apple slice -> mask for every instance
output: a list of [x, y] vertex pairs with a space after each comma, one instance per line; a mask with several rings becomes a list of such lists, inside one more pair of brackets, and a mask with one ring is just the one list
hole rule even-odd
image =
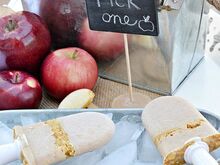
[[73, 109], [78, 108], [87, 108], [92, 102], [95, 96], [95, 95], [92, 90], [86, 89], [79, 89], [81, 90], [77, 90], [71, 93], [65, 97], [58, 107], [58, 109], [63, 109], [72, 108], [70, 109], [75, 108]]
[[98, 109], [99, 107], [93, 103], [91, 103], [85, 108], [90, 109]]
[[15, 12], [11, 9], [7, 7], [1, 6], [0, 7], [0, 17], [3, 17], [14, 13]]

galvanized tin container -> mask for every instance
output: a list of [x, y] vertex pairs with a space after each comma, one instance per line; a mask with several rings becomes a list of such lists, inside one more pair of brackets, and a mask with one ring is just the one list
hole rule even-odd
[[[204, 56], [206, 33], [206, 28], [208, 16], [208, 3], [204, 0], [166, 0], [158, 7], [159, 13], [159, 29], [160, 33], [158, 37], [132, 35], [132, 39], [130, 42], [130, 53], [133, 84], [137, 87], [142, 88], [166, 95], [171, 95], [183, 81], [192, 70], [194, 69]], [[127, 83], [125, 56], [121, 55], [118, 59], [111, 63], [100, 63], [100, 75], [105, 78], [125, 83]]]

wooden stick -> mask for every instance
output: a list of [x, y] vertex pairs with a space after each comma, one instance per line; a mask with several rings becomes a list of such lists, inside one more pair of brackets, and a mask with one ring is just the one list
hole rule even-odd
[[129, 92], [131, 103], [133, 100], [133, 92], [132, 85], [131, 74], [131, 70], [130, 61], [129, 54], [128, 41], [127, 34], [123, 34], [124, 36], [124, 40], [125, 52], [126, 58], [127, 72], [128, 80], [129, 88]]

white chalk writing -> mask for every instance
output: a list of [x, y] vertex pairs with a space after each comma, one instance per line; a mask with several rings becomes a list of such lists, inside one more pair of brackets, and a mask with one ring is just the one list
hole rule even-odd
[[[132, 7], [138, 10], [141, 10], [141, 8], [131, 0], [123, 0], [127, 2], [119, 3], [119, 0], [109, 0], [111, 7], [114, 7], [114, 3], [115, 5], [116, 6], [122, 8], [126, 7], [127, 6], [130, 10]], [[101, 7], [101, 0], [97, 0], [97, 6], [100, 7]], [[105, 3], [106, 5], [106, 2]]]
[[125, 4], [121, 5], [118, 3], [118, 0], [115, 0], [116, 5], [119, 7], [125, 7]]
[[[148, 31], [153, 32], [155, 29], [155, 27], [152, 21], [150, 21], [150, 16], [144, 17], [146, 16], [143, 16], [143, 20], [139, 20], [138, 25], [138, 26], [142, 31], [147, 32]], [[151, 29], [148, 28], [151, 27]], [[148, 25], [150, 26], [145, 26]]]
[[145, 32], [149, 31], [152, 32], [155, 30], [155, 27], [152, 21], [150, 21], [150, 16], [143, 16], [143, 19], [139, 20], [134, 20], [132, 23], [129, 16], [127, 15], [123, 16], [125, 17], [121, 17], [118, 15], [111, 14], [107, 13], [104, 13], [102, 16], [102, 18], [103, 22], [108, 23], [114, 22], [112, 23], [116, 24], [118, 23], [122, 25], [133, 26], [138, 26], [139, 29]]
[[136, 22], [130, 23], [130, 19], [129, 16], [125, 15], [123, 18], [123, 21], [119, 15], [117, 15], [111, 14], [111, 15], [108, 13], [104, 13], [102, 17], [102, 19], [104, 22], [109, 23], [113, 20], [113, 23], [116, 24], [118, 23], [116, 22], [118, 22], [123, 25], [134, 26], [139, 22], [136, 20], [134, 21]]
[[136, 5], [136, 4], [131, 1], [133, 0], [128, 0], [128, 7], [131, 8], [131, 5], [137, 9], [138, 10], [142, 9]]

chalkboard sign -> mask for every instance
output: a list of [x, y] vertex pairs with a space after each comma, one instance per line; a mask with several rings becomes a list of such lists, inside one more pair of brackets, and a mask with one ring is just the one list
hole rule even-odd
[[158, 34], [158, 17], [156, 9], [155, 0], [86, 0], [87, 7], [87, 11], [89, 19], [90, 29], [100, 31], [107, 31], [124, 33], [137, 34], [157, 36]]

